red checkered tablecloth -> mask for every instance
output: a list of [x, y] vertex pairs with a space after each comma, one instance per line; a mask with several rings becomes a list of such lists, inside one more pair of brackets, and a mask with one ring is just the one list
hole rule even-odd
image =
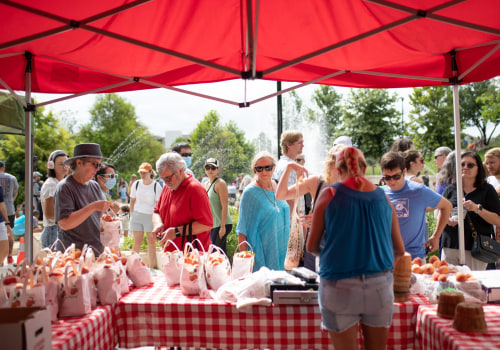
[[99, 306], [88, 315], [78, 317], [61, 319], [56, 323], [52, 323], [52, 349], [63, 350], [73, 350], [77, 349], [86, 350], [103, 350], [114, 349], [117, 344], [116, 338], [113, 307], [110, 304], [105, 306]]
[[422, 349], [438, 350], [464, 350], [479, 349], [483, 350], [488, 349], [500, 349], [500, 305], [483, 305], [488, 331], [487, 333], [473, 333], [459, 332], [452, 327], [453, 320], [442, 318], [436, 315], [437, 305], [420, 306], [418, 313], [417, 322], [417, 341], [421, 346]]
[[249, 313], [238, 311], [234, 305], [193, 296], [184, 296], [178, 287], [167, 287], [163, 277], [156, 277], [153, 286], [136, 289], [121, 298], [115, 309], [116, 321], [120, 347], [131, 348], [145, 346], [172, 346], [217, 349], [254, 349], [258, 348], [285, 349], [325, 349], [332, 348], [326, 331], [320, 329], [321, 317], [318, 306], [300, 305], [252, 306]]
[[[129, 348], [145, 346], [170, 346], [225, 349], [254, 349], [258, 348], [283, 349], [325, 349], [332, 348], [327, 332], [321, 330], [321, 316], [318, 306], [304, 305], [290, 305], [252, 306], [249, 313], [238, 311], [234, 305], [194, 296], [184, 296], [178, 287], [167, 287], [163, 277], [155, 277], [154, 284], [144, 288], [135, 289], [121, 299], [115, 308], [116, 322], [120, 347]], [[425, 297], [412, 296], [408, 303], [395, 303], [394, 316], [388, 343], [388, 349], [413, 349], [417, 310], [419, 305], [429, 303]]]

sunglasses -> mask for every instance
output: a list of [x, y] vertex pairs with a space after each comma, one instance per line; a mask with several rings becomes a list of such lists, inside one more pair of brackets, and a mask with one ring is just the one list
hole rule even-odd
[[101, 163], [99, 162], [90, 161], [86, 161], [84, 162], [92, 164], [95, 169], [99, 169], [101, 167]]
[[439, 157], [444, 156], [444, 154], [439, 154], [441, 155], [436, 155], [435, 154], [434, 159], [437, 159]]
[[205, 168], [205, 170], [209, 171], [210, 170], [214, 171], [218, 169], [217, 167], [209, 165], [206, 165]]
[[116, 179], [118, 178], [118, 174], [102, 174], [99, 176], [106, 177], [107, 177], [111, 179]]
[[475, 167], [477, 165], [473, 163], [461, 163], [461, 167], [463, 168], [467, 167], [465, 168], [471, 169]]
[[183, 157], [190, 157], [193, 155], [191, 154], [193, 153], [187, 152], [179, 154]]
[[169, 176], [163, 177], [161, 178], [165, 181], [164, 182], [168, 183], [171, 182], [171, 181], [173, 177], [176, 173], [173, 173]]
[[255, 171], [260, 173], [261, 172], [264, 170], [268, 171], [269, 172], [273, 170], [274, 166], [275, 165], [270, 165], [266, 166], [256, 166], [254, 167]]
[[402, 175], [402, 173], [394, 175], [390, 176], [392, 175], [386, 175], [382, 176], [382, 179], [386, 181], [386, 182], [392, 180], [390, 179], [396, 180], [396, 181], [401, 179]]
[[302, 158], [298, 158], [294, 160], [297, 162], [300, 162], [305, 160]]

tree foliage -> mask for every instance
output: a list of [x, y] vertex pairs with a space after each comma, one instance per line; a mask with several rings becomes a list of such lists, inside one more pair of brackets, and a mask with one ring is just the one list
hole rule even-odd
[[381, 89], [352, 89], [347, 99], [345, 112], [342, 117], [342, 123], [341, 132], [351, 137], [354, 143], [358, 145], [363, 151], [367, 160], [371, 159], [373, 161], [377, 160], [388, 150], [394, 139], [398, 134], [399, 113], [396, 109], [394, 105], [397, 99], [397, 94], [390, 94], [387, 90]]
[[320, 85], [319, 88], [314, 91], [312, 99], [321, 112], [316, 113], [311, 109], [309, 109], [309, 119], [318, 122], [325, 128], [327, 137], [327, 143], [331, 145], [333, 141], [337, 136], [338, 130], [342, 123], [343, 108], [342, 105], [342, 95], [336, 91], [334, 87], [325, 85]]
[[446, 146], [454, 149], [454, 138], [453, 127], [454, 123], [453, 112], [453, 99], [451, 87], [424, 87], [422, 88], [414, 88], [413, 93], [409, 96], [411, 104], [413, 108], [409, 115], [410, 123], [406, 126], [409, 133], [409, 137], [413, 140], [415, 147], [423, 153], [433, 152], [437, 147]]
[[238, 174], [242, 172], [249, 172], [251, 160], [255, 151], [254, 146], [245, 139], [244, 132], [239, 129], [232, 120], [225, 125], [221, 125], [219, 116], [216, 111], [212, 110], [198, 124], [191, 134], [191, 143], [193, 154], [192, 170], [199, 177], [204, 176], [204, 166], [207, 158], [213, 157], [219, 160], [221, 164], [221, 175], [227, 183], [232, 183]]
[[82, 142], [94, 142], [99, 144], [104, 157], [109, 157], [112, 164], [117, 168], [117, 172], [121, 173], [125, 179], [132, 173], [136, 172], [139, 165], [144, 162], [149, 162], [154, 168], [156, 161], [164, 151], [162, 143], [148, 131], [148, 129], [139, 122], [133, 105], [129, 103], [123, 98], [115, 94], [105, 94], [97, 97], [95, 103], [90, 111], [91, 117], [90, 121], [81, 128], [79, 134]]
[[[33, 154], [39, 160], [33, 163], [33, 169], [39, 171], [43, 174], [47, 174], [47, 168], [46, 163], [51, 152], [58, 149], [68, 152], [72, 151], [75, 144], [78, 140], [74, 135], [70, 134], [66, 127], [60, 122], [59, 118], [50, 111], [45, 114], [45, 110], [42, 106], [34, 112], [33, 119], [33, 133], [34, 137], [33, 146]], [[25, 136], [6, 135], [0, 142], [0, 157], [6, 164], [6, 171], [16, 177], [20, 186], [19, 194], [16, 200], [16, 204], [21, 204], [24, 200], [25, 159]]]
[[[494, 79], [470, 84], [460, 87], [460, 116], [462, 121], [464, 121], [466, 126], [476, 127], [486, 145], [488, 145], [494, 132], [500, 121], [500, 97], [496, 83]], [[492, 130], [488, 135], [487, 126], [493, 125]]]

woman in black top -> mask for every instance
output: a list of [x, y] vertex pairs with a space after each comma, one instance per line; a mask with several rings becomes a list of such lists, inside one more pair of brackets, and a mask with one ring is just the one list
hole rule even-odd
[[[464, 200], [463, 204], [466, 211], [464, 223], [465, 257], [465, 263], [473, 270], [482, 270], [486, 269], [487, 264], [472, 257], [471, 253], [472, 241], [472, 229], [469, 221], [469, 218], [478, 234], [490, 237], [494, 237], [494, 230], [493, 225], [500, 226], [500, 200], [494, 188], [486, 182], [486, 174], [480, 156], [475, 152], [469, 151], [462, 154], [461, 158], [462, 180], [464, 195]], [[459, 265], [459, 253], [458, 222], [452, 217], [443, 232], [442, 244], [443, 248], [443, 259], [450, 263]], [[449, 185], [443, 193], [443, 197], [448, 199], [452, 203], [454, 207], [457, 207], [457, 190], [456, 185]]]

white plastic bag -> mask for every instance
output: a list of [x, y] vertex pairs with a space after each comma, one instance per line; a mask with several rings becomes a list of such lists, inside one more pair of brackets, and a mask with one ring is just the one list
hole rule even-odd
[[108, 215], [104, 215], [101, 219], [100, 236], [101, 243], [105, 246], [114, 248], [119, 250], [121, 233], [120, 220], [118, 217], [112, 217]]
[[126, 267], [127, 273], [130, 279], [136, 287], [142, 287], [147, 285], [152, 282], [152, 277], [151, 272], [141, 259], [139, 255], [135, 252], [128, 258]]
[[221, 248], [215, 245], [211, 244], [209, 247], [207, 255], [207, 259], [205, 263], [205, 272], [208, 286], [215, 291], [219, 289], [220, 286], [231, 280], [231, 266], [229, 260], [227, 256]]
[[184, 255], [180, 278], [180, 286], [181, 290], [184, 295], [200, 295], [205, 292], [206, 292], [207, 288], [204, 271], [204, 268], [201, 254], [198, 250], [194, 248], [192, 244], [189, 242], [184, 245]]
[[171, 252], [164, 252], [161, 257], [161, 264], [166, 280], [168, 286], [172, 286], [180, 284], [180, 279], [182, 264], [183, 252], [179, 250], [178, 246], [171, 240], [167, 240], [175, 247], [175, 250]]
[[[234, 280], [243, 277], [247, 275], [252, 274], [255, 258], [255, 254], [252, 247], [247, 241], [242, 241], [238, 246], [233, 256], [233, 261], [231, 278]], [[250, 247], [250, 251], [247, 250], [243, 251], [239, 251], [242, 244], [246, 244]]]

